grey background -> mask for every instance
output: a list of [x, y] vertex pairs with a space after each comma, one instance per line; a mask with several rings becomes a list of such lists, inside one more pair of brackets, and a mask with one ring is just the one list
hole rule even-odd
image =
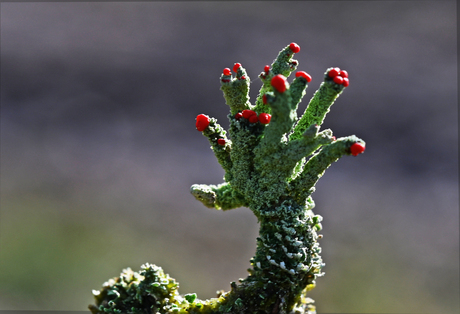
[[456, 1], [261, 1], [255, 2], [1, 3], [1, 185], [0, 238], [0, 310], [84, 310], [92, 300], [91, 291], [128, 266], [137, 271], [144, 262], [156, 263], [180, 282], [180, 293], [197, 292], [200, 299], [215, 297], [215, 290], [228, 290], [230, 282], [246, 276], [258, 232], [256, 219], [250, 211], [243, 208], [223, 213], [206, 209], [188, 193], [191, 183], [219, 184], [224, 176], [205, 138], [195, 130], [194, 119], [201, 112], [217, 118], [225, 128], [228, 110], [218, 86], [222, 69], [240, 61], [252, 79], [251, 97], [254, 101], [261, 84], [257, 77], [266, 64], [270, 64], [280, 50], [294, 40], [300, 45], [299, 68], [313, 75], [301, 111], [319, 85], [326, 67], [339, 66], [350, 73], [350, 85], [335, 103], [324, 124], [337, 136], [358, 135], [368, 143], [364, 155], [344, 158], [330, 168], [317, 185], [316, 212], [324, 217], [322, 247], [326, 274], [309, 295], [316, 300], [319, 312], [340, 313], [457, 313], [459, 306], [458, 164]]

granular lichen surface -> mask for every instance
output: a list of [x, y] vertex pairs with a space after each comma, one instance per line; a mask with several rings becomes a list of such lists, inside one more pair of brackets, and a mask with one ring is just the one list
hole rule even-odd
[[[313, 213], [314, 203], [311, 195], [315, 190], [315, 185], [330, 165], [346, 154], [356, 156], [365, 151], [365, 142], [354, 135], [336, 138], [330, 129], [321, 130], [320, 126], [333, 103], [349, 84], [348, 72], [336, 67], [327, 69], [319, 89], [315, 92], [304, 113], [298, 118], [297, 109], [312, 78], [305, 71], [296, 71], [299, 62], [292, 57], [301, 50], [297, 44], [292, 43], [281, 50], [271, 65], [266, 65], [259, 75], [262, 85], [254, 106], [249, 101], [250, 78], [240, 63], [223, 70], [220, 81], [225, 100], [230, 109], [228, 134], [216, 119], [203, 114], [196, 116], [196, 127], [209, 141], [216, 158], [225, 171], [224, 182], [216, 185], [195, 184], [191, 188], [192, 195], [207, 207], [225, 211], [240, 207], [247, 207], [255, 214], [260, 225], [255, 256], [251, 260], [249, 274], [245, 279], [231, 283], [229, 291], [209, 300], [200, 300], [195, 294], [179, 295], [177, 282], [156, 265], [144, 264], [138, 273], [126, 268], [119, 277], [107, 281], [100, 290], [93, 290], [96, 303], [89, 308], [94, 313], [315, 313], [314, 301], [306, 295], [316, 284], [316, 279], [324, 274], [319, 243], [322, 217]], [[290, 84], [287, 78], [295, 71], [295, 76]]]

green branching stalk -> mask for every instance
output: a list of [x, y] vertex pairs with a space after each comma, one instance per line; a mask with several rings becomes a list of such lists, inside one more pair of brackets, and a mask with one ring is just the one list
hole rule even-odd
[[222, 210], [244, 207], [248, 208], [257, 216], [260, 226], [255, 256], [251, 260], [251, 267], [247, 278], [231, 283], [231, 290], [209, 300], [199, 300], [195, 294], [181, 296], [178, 292], [178, 284], [158, 266], [146, 263], [138, 273], [126, 268], [120, 276], [105, 283], [101, 290], [93, 291], [97, 303], [89, 307], [93, 314], [112, 313], [244, 313], [248, 314], [315, 313], [314, 301], [306, 296], [307, 292], [315, 287], [316, 279], [324, 274], [319, 243], [322, 217], [313, 213], [314, 203], [311, 196], [315, 189], [315, 185], [330, 165], [345, 155], [356, 156], [365, 151], [365, 142], [355, 136], [335, 138], [329, 129], [320, 131], [320, 127], [332, 104], [348, 85], [348, 73], [338, 68], [328, 68], [323, 81], [301, 118], [297, 117], [297, 107], [304, 95], [311, 77], [303, 71], [296, 72], [295, 78], [290, 85], [286, 79], [298, 67], [298, 62], [291, 57], [301, 49], [297, 44], [292, 43], [280, 52], [271, 66], [267, 65], [259, 76], [263, 84], [254, 106], [249, 103], [249, 78], [244, 68], [237, 62], [233, 68], [234, 76], [229, 68], [224, 69], [220, 79], [225, 100], [230, 109], [228, 139], [225, 131], [215, 119], [202, 114], [197, 116], [196, 127], [209, 141], [217, 159], [225, 171], [224, 182], [218, 185], [195, 184], [191, 188], [192, 195], [207, 207]]
[[329, 68], [325, 75], [325, 80], [320, 87], [315, 93], [304, 113], [297, 123], [293, 131], [290, 136], [290, 140], [300, 138], [307, 128], [312, 124], [321, 125], [323, 122], [326, 115], [329, 111], [330, 106], [331, 106], [344, 89], [344, 85], [339, 85], [333, 82], [328, 75], [329, 71], [333, 68]]

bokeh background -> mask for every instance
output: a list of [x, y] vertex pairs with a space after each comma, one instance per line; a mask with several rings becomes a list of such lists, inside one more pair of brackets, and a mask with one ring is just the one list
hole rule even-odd
[[216, 117], [227, 128], [227, 109], [219, 87], [221, 70], [240, 61], [252, 79], [251, 97], [254, 101], [261, 84], [257, 77], [266, 64], [270, 64], [280, 50], [294, 40], [303, 48], [296, 56], [300, 69], [313, 75], [300, 112], [321, 83], [324, 70], [333, 65], [349, 71], [351, 84], [332, 107], [323, 127], [333, 129], [335, 136], [357, 135], [367, 141], [367, 152], [357, 157], [345, 157], [331, 167], [317, 185], [315, 212], [324, 216], [322, 247], [326, 274], [311, 293], [321, 313], [459, 313], [459, 295], [457, 44], [456, 1], [373, 1], [185, 2], [1, 3], [1, 190], [0, 233], [0, 310], [84, 310], [92, 300], [91, 290], [100, 288], [101, 284], [128, 266], [137, 271], [144, 262], [157, 263], [179, 281], [181, 293], [197, 292], [200, 299], [215, 297], [215, 290], [228, 290], [230, 282], [246, 276], [258, 232], [257, 220], [248, 209], [242, 208], [223, 213], [205, 208], [188, 193], [193, 183], [218, 184], [224, 175], [205, 139], [194, 127], [196, 114], [203, 113]]

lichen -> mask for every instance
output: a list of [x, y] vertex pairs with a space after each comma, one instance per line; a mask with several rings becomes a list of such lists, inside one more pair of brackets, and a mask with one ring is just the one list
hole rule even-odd
[[251, 260], [251, 267], [247, 278], [231, 283], [231, 290], [209, 300], [199, 300], [195, 294], [181, 296], [178, 291], [178, 284], [158, 266], [145, 264], [138, 273], [126, 268], [119, 277], [106, 282], [101, 289], [93, 291], [97, 304], [89, 306], [92, 313], [305, 313], [316, 313], [312, 299], [306, 297], [307, 292], [315, 287], [316, 279], [324, 274], [319, 243], [322, 217], [313, 213], [314, 202], [310, 195], [315, 191], [315, 184], [331, 164], [345, 155], [357, 155], [365, 151], [365, 142], [355, 136], [335, 138], [330, 129], [319, 131], [327, 113], [337, 98], [349, 84], [348, 73], [338, 68], [330, 68], [326, 70], [323, 81], [301, 117], [297, 117], [297, 108], [312, 78], [306, 72], [298, 71], [292, 83], [288, 83], [287, 78], [298, 67], [298, 61], [291, 58], [301, 50], [297, 44], [292, 43], [280, 51], [271, 66], [266, 65], [259, 77], [263, 83], [254, 106], [249, 101], [249, 76], [239, 62], [233, 66], [234, 76], [229, 68], [224, 69], [220, 81], [225, 100], [230, 109], [229, 139], [217, 120], [202, 114], [197, 116], [196, 127], [209, 141], [216, 158], [225, 171], [224, 182], [218, 185], [195, 184], [191, 188], [192, 195], [207, 207], [222, 210], [244, 207], [249, 208], [257, 217], [260, 227], [255, 256]]

